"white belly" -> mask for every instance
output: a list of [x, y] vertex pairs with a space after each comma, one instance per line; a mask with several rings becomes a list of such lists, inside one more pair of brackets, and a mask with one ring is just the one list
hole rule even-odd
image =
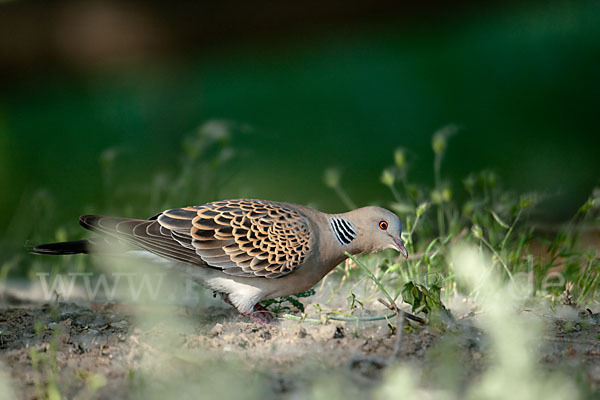
[[182, 275], [216, 292], [226, 293], [235, 307], [242, 313], [249, 313], [253, 311], [255, 305], [262, 300], [294, 294], [307, 290], [320, 280], [321, 276], [307, 273], [315, 269], [307, 268], [302, 268], [285, 277], [274, 279], [255, 277], [241, 277], [225, 274], [221, 270], [172, 261], [146, 251], [131, 251], [135, 256], [150, 260], [155, 263], [170, 270], [176, 271]]

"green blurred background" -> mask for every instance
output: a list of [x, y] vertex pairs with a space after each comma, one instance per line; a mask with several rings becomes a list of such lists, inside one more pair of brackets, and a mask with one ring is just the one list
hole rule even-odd
[[228, 175], [197, 199], [197, 204], [219, 197], [246, 196], [311, 204], [332, 212], [346, 209], [333, 192], [323, 184], [323, 171], [332, 165], [342, 169], [342, 185], [359, 205], [392, 200], [379, 178], [383, 168], [392, 163], [394, 148], [405, 147], [411, 164], [410, 179], [424, 185], [433, 184], [431, 134], [451, 122], [461, 128], [451, 139], [441, 172], [459, 197], [462, 179], [469, 173], [486, 168], [496, 171], [507, 187], [516, 191], [536, 191], [546, 196], [539, 219], [559, 221], [569, 217], [585, 200], [600, 176], [598, 119], [600, 84], [600, 1], [515, 2], [407, 2], [311, 1], [298, 5], [267, 1], [247, 2], [37, 1], [19, 0], [0, 4], [0, 233], [6, 246], [49, 236], [61, 225], [77, 231], [76, 217], [83, 213], [120, 211], [138, 217], [150, 217], [147, 197], [155, 185], [167, 185], [181, 171], [186, 139], [209, 121], [225, 121], [232, 133], [222, 157], [213, 161]]

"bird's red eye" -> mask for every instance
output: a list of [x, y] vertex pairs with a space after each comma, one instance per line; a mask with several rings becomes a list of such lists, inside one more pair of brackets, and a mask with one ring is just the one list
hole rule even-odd
[[388, 226], [388, 223], [385, 221], [383, 220], [379, 222], [379, 225], [380, 229], [385, 230], [387, 230]]

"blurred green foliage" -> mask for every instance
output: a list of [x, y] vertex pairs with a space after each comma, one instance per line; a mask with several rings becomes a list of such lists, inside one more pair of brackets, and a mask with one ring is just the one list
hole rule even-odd
[[[536, 217], [548, 220], [564, 220], [583, 202], [598, 178], [600, 138], [595, 132], [600, 53], [600, 5], [592, 1], [499, 5], [491, 12], [458, 12], [449, 19], [420, 21], [401, 25], [389, 20], [378, 25], [361, 25], [347, 31], [336, 30], [270, 43], [262, 41], [232, 44], [198, 54], [88, 73], [56, 70], [6, 83], [0, 97], [0, 179], [4, 189], [0, 195], [0, 233], [4, 257], [10, 258], [27, 240], [46, 241], [53, 238], [58, 227], [71, 238], [83, 235], [76, 224], [78, 214], [93, 212], [147, 217], [163, 208], [195, 204], [219, 198], [244, 196], [311, 204], [325, 211], [342, 211], [353, 204], [386, 203], [392, 199], [378, 179], [387, 185], [411, 175], [411, 184], [403, 187], [415, 204], [396, 202], [395, 207], [434, 205], [441, 233], [453, 232], [458, 227], [442, 225], [452, 219], [440, 214], [443, 204], [458, 197], [467, 198], [459, 183], [471, 172], [489, 168], [488, 175], [467, 177], [474, 186], [500, 175], [512, 190], [541, 192], [543, 200]], [[322, 171], [332, 166], [344, 176], [342, 201], [324, 186]], [[228, 136], [199, 139], [199, 130], [227, 126]], [[473, 212], [478, 202], [466, 202], [463, 210], [444, 207], [446, 213]], [[428, 199], [417, 198], [420, 186], [435, 186]], [[395, 166], [380, 175], [395, 147]], [[448, 136], [453, 149], [442, 159]], [[432, 162], [437, 172], [431, 176]]]
[[[456, 191], [459, 196], [454, 196], [448, 188], [451, 182], [439, 180], [441, 159], [447, 156], [449, 134], [455, 128], [448, 126], [433, 134], [431, 145], [434, 154], [433, 171], [435, 184], [431, 187], [415, 184], [408, 172], [410, 165], [403, 158], [404, 149], [396, 149], [391, 157], [395, 164], [383, 170], [382, 183], [389, 188], [394, 200], [389, 205], [400, 217], [404, 224], [402, 238], [410, 256], [406, 261], [396, 254], [390, 259], [377, 254], [363, 257], [363, 263], [351, 255], [346, 254], [359, 269], [344, 268], [342, 283], [350, 276], [358, 280], [350, 291], [360, 284], [369, 298], [383, 294], [391, 306], [401, 295], [403, 301], [411, 305], [413, 312], [424, 312], [438, 321], [453, 319], [442, 303], [442, 292], [447, 300], [453, 295], [463, 291], [451, 270], [450, 251], [466, 244], [476, 244], [480, 252], [491, 254], [491, 270], [480, 270], [482, 282], [493, 272], [509, 283], [516, 298], [547, 302], [553, 308], [559, 301], [572, 305], [596, 304], [600, 282], [598, 271], [597, 238], [600, 225], [600, 187], [594, 188], [581, 207], [572, 209], [572, 218], [566, 223], [554, 226], [549, 230], [532, 219], [542, 197], [534, 192], [519, 194], [506, 190], [496, 174], [488, 170], [469, 174]], [[331, 179], [331, 170], [325, 170], [325, 179], [345, 203], [347, 194], [341, 186], [342, 176]], [[468, 297], [477, 298], [484, 284], [480, 283], [467, 293]], [[349, 309], [354, 309], [355, 297], [351, 296]], [[334, 292], [341, 291], [342, 284]], [[587, 232], [587, 239], [581, 239]]]

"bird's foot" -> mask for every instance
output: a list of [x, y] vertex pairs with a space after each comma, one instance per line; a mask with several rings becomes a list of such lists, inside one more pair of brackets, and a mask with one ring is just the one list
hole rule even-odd
[[276, 316], [260, 304], [256, 304], [252, 313], [242, 313], [246, 316], [251, 319], [251, 320], [264, 326], [268, 326], [276, 320]]
[[228, 294], [220, 292], [215, 292], [214, 294], [215, 298], [218, 294], [224, 302], [231, 306], [235, 308], [235, 306], [231, 301], [229, 298]]
[[[241, 313], [245, 316], [249, 318], [253, 321], [260, 324], [265, 326], [269, 325], [275, 321], [276, 317], [268, 309], [257, 303], [254, 307], [253, 312], [249, 313]], [[218, 294], [224, 302], [230, 305], [235, 308], [235, 306], [229, 298], [228, 294], [224, 293], [215, 293], [215, 297]]]

